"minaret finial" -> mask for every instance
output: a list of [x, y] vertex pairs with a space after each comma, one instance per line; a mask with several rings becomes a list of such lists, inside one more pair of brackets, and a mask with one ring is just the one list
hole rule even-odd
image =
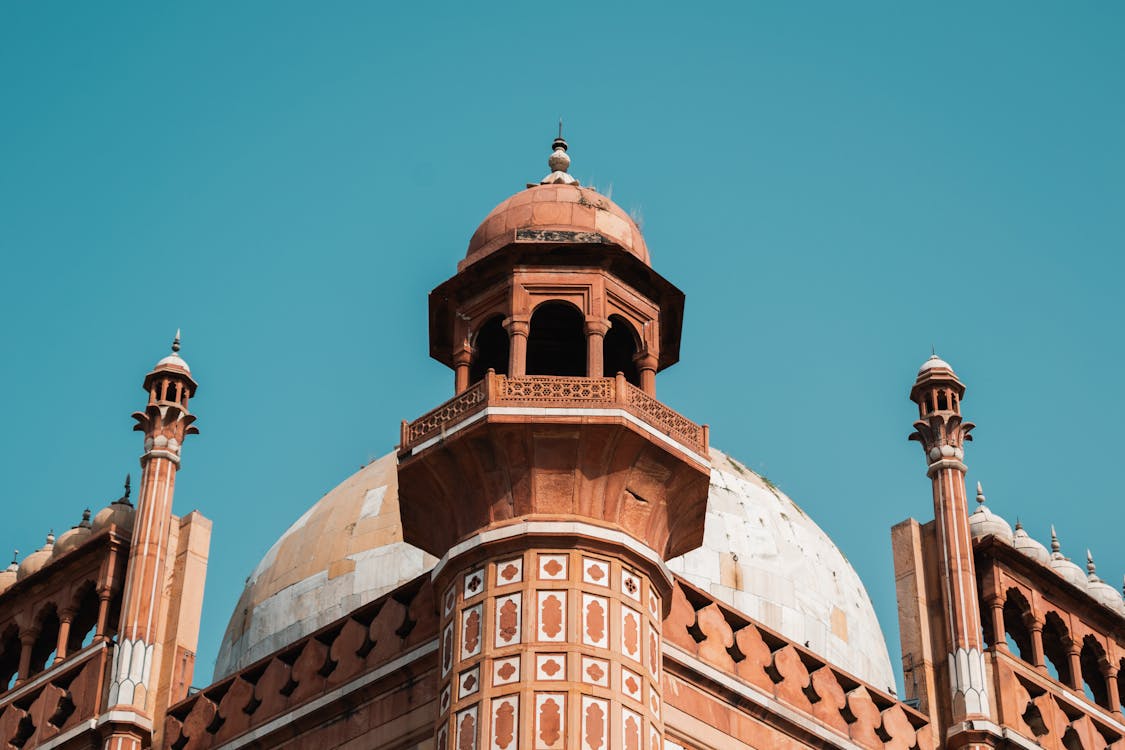
[[1086, 549], [1087, 565], [1087, 573], [1089, 578], [1096, 578], [1096, 566], [1090, 549]]
[[1057, 553], [1061, 554], [1061, 546], [1055, 528], [1052, 523], [1051, 528], [1051, 547], [1052, 553]]
[[567, 153], [568, 145], [562, 135], [562, 120], [560, 117], [558, 135], [552, 144], [552, 152], [547, 162], [552, 172], [538, 183], [544, 185], [551, 184], [579, 185], [578, 181], [568, 173], [571, 160]]
[[979, 505], [984, 505], [985, 501], [985, 495], [984, 495], [981, 482], [977, 481], [977, 491], [976, 500]]
[[932, 342], [931, 347], [931, 356], [936, 357], [936, 347]]
[[178, 327], [171, 346], [172, 353], [179, 353], [181, 346], [181, 332]]
[[79, 526], [83, 528], [91, 528], [91, 509], [88, 507], [83, 510], [82, 519]]

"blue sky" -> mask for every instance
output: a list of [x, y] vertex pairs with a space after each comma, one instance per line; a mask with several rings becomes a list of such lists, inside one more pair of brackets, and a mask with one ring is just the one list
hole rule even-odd
[[1125, 245], [1125, 6], [1116, 3], [776, 4], [415, 4], [5, 4], [0, 10], [0, 396], [4, 418], [0, 449], [7, 513], [0, 545], [27, 551], [118, 495], [142, 448], [128, 415], [144, 403], [140, 382], [178, 327], [201, 388], [194, 405], [203, 434], [187, 443], [175, 511], [202, 510], [215, 525], [196, 684], [207, 684], [223, 629], [245, 578], [274, 539], [314, 501], [366, 461], [392, 450], [400, 419], [415, 417], [451, 395], [452, 375], [427, 357], [425, 294], [453, 272], [478, 221], [497, 203], [543, 173], [557, 118], [564, 116], [575, 174], [641, 218], [655, 267], [688, 295], [681, 363], [657, 378], [661, 400], [712, 428], [713, 443], [785, 489], [836, 540], [869, 587], [897, 666], [898, 642], [888, 528], [905, 517], [933, 517], [920, 449], [906, 442], [914, 412], [905, 395], [932, 343], [969, 385], [964, 410], [979, 426], [968, 456], [971, 482], [983, 481], [993, 509], [1045, 541], [1053, 521], [1071, 558], [1093, 549], [1101, 576], [1120, 586], [1124, 567], [1121, 450]]

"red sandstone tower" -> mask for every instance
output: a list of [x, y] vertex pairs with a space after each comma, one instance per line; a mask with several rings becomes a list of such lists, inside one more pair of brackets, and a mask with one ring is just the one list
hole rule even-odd
[[[155, 676], [172, 667], [190, 678], [192, 653], [177, 648], [175, 653], [161, 653], [168, 603], [163, 590], [173, 550], [172, 507], [176, 474], [180, 466], [182, 445], [186, 436], [198, 433], [188, 402], [198, 389], [187, 364], [179, 355], [180, 339], [178, 330], [169, 356], [160, 360], [142, 383], [149, 397], [145, 410], [132, 415], [138, 424], [133, 428], [144, 433], [144, 452], [141, 457], [142, 474], [122, 602], [118, 640], [103, 723], [108, 729], [104, 746], [108, 750], [135, 750], [148, 745], [154, 717], [159, 707]], [[160, 703], [167, 705], [166, 695]]]
[[981, 748], [991, 746], [975, 741], [971, 721], [989, 719], [990, 713], [983, 655], [984, 645], [982, 638], [972, 540], [969, 530], [965, 480], [964, 443], [971, 440], [972, 423], [964, 421], [960, 408], [965, 389], [948, 363], [933, 355], [921, 368], [909, 396], [919, 406], [919, 418], [909, 439], [921, 442], [927, 463], [927, 473], [932, 483], [938, 547], [941, 552], [939, 574], [946, 606], [944, 623], [952, 722], [948, 748]]
[[567, 144], [560, 136], [549, 161], [552, 174], [502, 203], [478, 229], [458, 273], [430, 294], [431, 355], [455, 369], [456, 398], [403, 428], [398, 478], [405, 540], [440, 558], [432, 576], [440, 605], [440, 689], [437, 747], [458, 749], [662, 748], [661, 625], [674, 583], [664, 561], [701, 544], [709, 476], [707, 432], [654, 399], [656, 371], [677, 361], [683, 294], [651, 269], [643, 239], [632, 220], [607, 198], [580, 186], [568, 172]]

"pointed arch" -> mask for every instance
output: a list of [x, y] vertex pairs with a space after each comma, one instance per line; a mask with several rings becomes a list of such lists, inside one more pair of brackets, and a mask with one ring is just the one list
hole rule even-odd
[[606, 332], [603, 342], [604, 377], [614, 377], [618, 371], [623, 373], [627, 381], [636, 386], [640, 386], [639, 372], [636, 365], [635, 358], [640, 348], [640, 339], [635, 329], [624, 317], [615, 314], [610, 316], [610, 329]]
[[509, 371], [510, 343], [508, 332], [504, 328], [502, 315], [496, 315], [486, 320], [477, 331], [472, 340], [472, 355], [470, 366], [469, 382], [473, 383], [482, 379], [490, 368], [498, 374], [506, 375]]

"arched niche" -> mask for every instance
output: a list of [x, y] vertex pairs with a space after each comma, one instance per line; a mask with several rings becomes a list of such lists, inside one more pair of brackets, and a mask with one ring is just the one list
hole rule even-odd
[[18, 627], [14, 624], [9, 624], [0, 635], [0, 691], [10, 689], [18, 678], [18, 672], [21, 650], [21, 645]]
[[1070, 634], [1065, 624], [1059, 615], [1054, 612], [1048, 612], [1045, 618], [1045, 624], [1042, 632], [1043, 648], [1048, 673], [1064, 684], [1070, 686], [1074, 685], [1073, 677], [1070, 667], [1069, 656]]
[[529, 375], [543, 375], [583, 377], [587, 375], [587, 348], [584, 316], [577, 308], [567, 302], [549, 301], [541, 304], [535, 309], [530, 319], [525, 372]]
[[1104, 708], [1109, 708], [1109, 696], [1107, 680], [1102, 670], [1102, 663], [1107, 661], [1105, 651], [1101, 644], [1093, 637], [1088, 635], [1083, 640], [1079, 660], [1083, 690], [1092, 701]]
[[639, 338], [634, 328], [626, 319], [619, 315], [610, 315], [610, 326], [604, 337], [603, 348], [604, 376], [613, 377], [619, 372], [623, 373], [627, 381], [635, 386], [640, 386], [640, 380], [635, 358], [639, 350]]
[[1031, 614], [1031, 609], [1027, 600], [1018, 589], [1009, 589], [1006, 593], [1003, 609], [1004, 638], [1012, 651], [1029, 664], [1033, 663], [1032, 642], [1030, 630], [1027, 624]]
[[504, 328], [502, 316], [497, 315], [488, 319], [479, 329], [473, 338], [469, 380], [470, 383], [480, 381], [489, 369], [493, 369], [497, 374], [507, 374], [510, 360], [510, 341], [508, 333]]

